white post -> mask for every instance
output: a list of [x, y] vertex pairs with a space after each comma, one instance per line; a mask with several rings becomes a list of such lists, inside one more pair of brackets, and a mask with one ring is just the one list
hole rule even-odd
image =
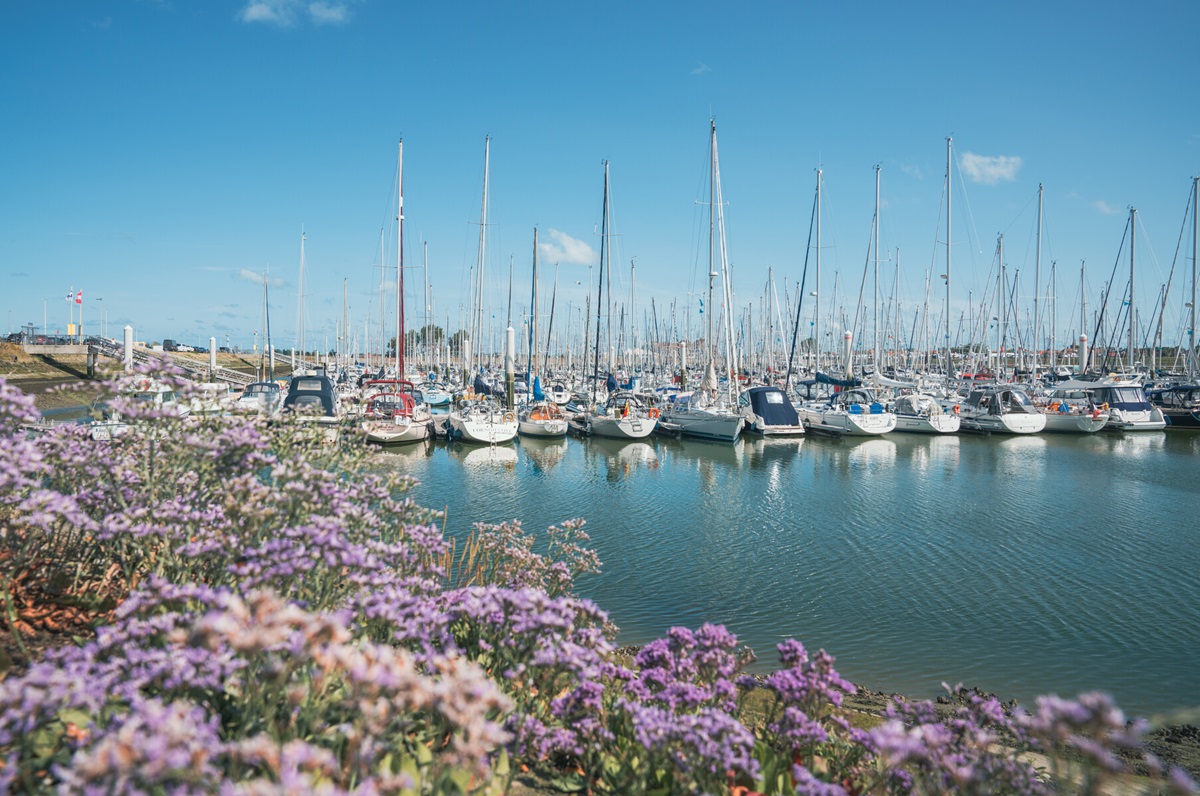
[[215, 375], [217, 367], [216, 356], [216, 337], [209, 337], [209, 358], [210, 378], [213, 382], [217, 380]]
[[853, 366], [851, 358], [852, 348], [852, 342], [853, 334], [849, 329], [844, 332], [843, 354], [845, 365], [845, 375], [850, 379], [853, 375]]
[[125, 325], [123, 332], [123, 342], [124, 346], [123, 357], [124, 371], [127, 373], [131, 372], [133, 367], [133, 329], [131, 325]]
[[1088, 338], [1086, 334], [1080, 334], [1079, 339], [1078, 364], [1078, 372], [1081, 376], [1087, 372], [1089, 352], [1088, 347]]

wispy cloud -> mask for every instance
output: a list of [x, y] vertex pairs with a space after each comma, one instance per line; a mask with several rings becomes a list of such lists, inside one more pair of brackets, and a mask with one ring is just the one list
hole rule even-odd
[[261, 285], [265, 283], [270, 286], [274, 286], [278, 287], [284, 285], [284, 280], [277, 277], [269, 277], [263, 274], [242, 267], [239, 271], [239, 276], [243, 279]]
[[991, 185], [1000, 182], [1013, 182], [1023, 162], [1020, 157], [1012, 156], [988, 156], [967, 152], [961, 158], [960, 167], [972, 182]]
[[905, 164], [900, 166], [901, 172], [910, 176], [918, 180], [924, 180], [924, 174], [920, 167], [916, 165]]
[[596, 253], [586, 242], [574, 238], [558, 230], [550, 229], [546, 232], [551, 241], [539, 243], [539, 249], [543, 258], [551, 262], [586, 265], [595, 264], [598, 260]]
[[333, 25], [344, 24], [350, 20], [350, 3], [343, 0], [312, 0], [308, 3], [304, 0], [248, 0], [236, 17], [241, 21], [247, 23], [259, 23], [273, 25], [280, 27], [292, 27], [305, 20], [315, 25]]
[[11, 274], [11, 278], [18, 279], [24, 278], [28, 278], [29, 274], [26, 272], [15, 272]]
[[706, 63], [700, 62], [689, 71], [692, 76], [699, 76], [711, 72], [711, 69]]
[[1119, 212], [1118, 208], [1114, 207], [1102, 200], [1096, 200], [1090, 205], [1103, 215], [1115, 215]]

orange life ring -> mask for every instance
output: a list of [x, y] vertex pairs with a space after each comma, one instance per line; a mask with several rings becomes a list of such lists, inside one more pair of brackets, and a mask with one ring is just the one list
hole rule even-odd
[[648, 412], [648, 416], [653, 419], [658, 418], [659, 416], [659, 411], [656, 407], [651, 407]]
[[953, 413], [955, 414], [959, 414], [960, 412], [960, 406], [959, 404], [955, 404], [953, 408]]

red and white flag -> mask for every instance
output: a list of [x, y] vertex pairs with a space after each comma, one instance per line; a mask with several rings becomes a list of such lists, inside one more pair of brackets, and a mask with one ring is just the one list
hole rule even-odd
[[82, 291], [78, 291], [75, 296], [75, 304], [82, 304]]

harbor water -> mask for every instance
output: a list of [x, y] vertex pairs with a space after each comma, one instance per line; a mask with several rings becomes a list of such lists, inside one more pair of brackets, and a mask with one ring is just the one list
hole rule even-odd
[[841, 674], [870, 688], [926, 699], [941, 693], [941, 683], [962, 683], [1030, 704], [1036, 695], [1106, 691], [1130, 714], [1147, 715], [1200, 704], [1200, 435], [1184, 431], [1139, 434], [1035, 435], [1018, 437], [891, 435], [878, 438], [744, 439], [730, 445], [660, 438], [625, 443], [601, 439], [527, 440], [494, 448], [439, 442], [380, 451], [371, 462], [416, 476], [415, 501], [447, 512], [447, 533], [462, 536], [477, 522], [518, 521], [543, 538], [547, 526], [582, 516], [604, 571], [580, 579], [578, 590], [601, 606], [620, 629], [619, 644], [642, 644], [677, 626], [723, 623], [758, 654], [757, 671], [773, 667], [777, 642], [790, 637], [834, 654]]

